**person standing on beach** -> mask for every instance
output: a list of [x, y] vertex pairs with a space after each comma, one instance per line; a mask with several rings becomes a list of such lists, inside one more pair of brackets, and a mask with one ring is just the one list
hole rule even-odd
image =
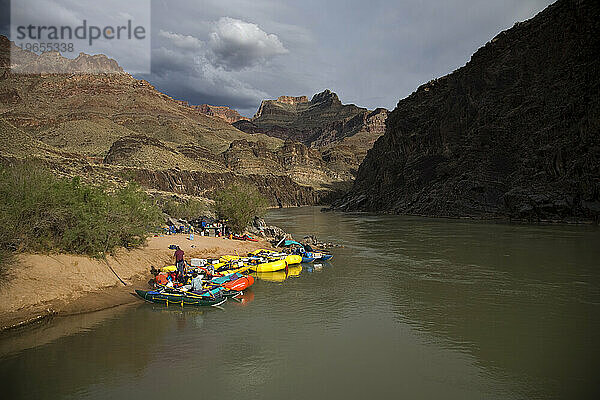
[[182, 277], [185, 272], [184, 252], [178, 245], [174, 255], [176, 263], [177, 273], [178, 271], [178, 277]]

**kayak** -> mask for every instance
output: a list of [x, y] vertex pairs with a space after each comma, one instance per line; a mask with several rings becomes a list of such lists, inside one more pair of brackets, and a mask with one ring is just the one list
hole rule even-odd
[[254, 256], [258, 255], [262, 253], [271, 254], [276, 253], [275, 251], [264, 249], [259, 249], [249, 253], [249, 255], [254, 255]]
[[219, 260], [223, 263], [230, 261], [237, 260], [241, 258], [240, 256], [236, 255], [223, 255], [225, 256], [221, 256]]
[[308, 257], [304, 255], [302, 257], [302, 263], [309, 263], [314, 261], [316, 259], [313, 257]]
[[192, 292], [188, 292], [162, 291], [160, 292], [152, 290], [148, 291], [140, 290], [135, 290], [138, 295], [145, 300], [150, 302], [169, 305], [169, 303], [174, 305], [213, 306], [219, 305], [226, 301], [225, 297], [221, 295], [221, 288], [209, 290], [200, 293]]

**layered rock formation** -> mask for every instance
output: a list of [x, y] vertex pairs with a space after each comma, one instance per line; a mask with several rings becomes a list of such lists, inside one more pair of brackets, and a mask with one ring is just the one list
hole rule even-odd
[[225, 106], [217, 106], [205, 104], [200, 105], [196, 106], [192, 106], [201, 113], [208, 116], [220, 118], [230, 124], [242, 120], [247, 121], [251, 120], [249, 118], [241, 116], [237, 111]]
[[[141, 136], [125, 137], [115, 141], [104, 162], [76, 153], [65, 152], [38, 140], [0, 118], [0, 165], [6, 165], [26, 159], [34, 161], [50, 169], [60, 176], [66, 177], [79, 176], [86, 182], [96, 184], [102, 182], [120, 185], [130, 181], [136, 181], [152, 193], [166, 193], [211, 198], [215, 192], [232, 183], [250, 184], [256, 186], [272, 205], [281, 207], [318, 204], [331, 191], [318, 191], [310, 186], [300, 185], [288, 176], [275, 173], [241, 174], [227, 168], [219, 156], [215, 162], [221, 167], [208, 170], [186, 169], [182, 165], [164, 164], [159, 169], [140, 162], [138, 152], [145, 152], [151, 148], [149, 155], [156, 157], [159, 161], [165, 157], [163, 153], [170, 154], [173, 150], [156, 139]], [[192, 148], [184, 147], [180, 151], [203, 152], [202, 148], [196, 147]]]
[[292, 96], [282, 96], [278, 97], [277, 102], [286, 104], [293, 105], [301, 103], [305, 103], [309, 101], [307, 97], [308, 96], [300, 96], [296, 97]]
[[227, 163], [223, 152], [229, 152], [231, 143], [239, 141], [265, 149], [268, 153], [285, 154], [287, 150], [282, 140], [264, 135], [247, 135], [220, 118], [208, 116], [183, 101], [176, 100], [158, 91], [148, 82], [136, 79], [122, 70], [115, 61], [103, 56], [81, 55], [73, 61], [54, 53], [46, 53], [41, 56], [14, 48], [24, 66], [42, 71], [54, 66], [57, 72], [69, 71], [69, 73], [14, 74], [10, 68], [11, 41], [0, 35], [0, 140], [3, 145], [0, 149], [0, 160], [5, 163], [24, 158], [34, 158], [50, 167], [58, 174], [66, 176], [79, 175], [91, 182], [111, 182], [120, 184], [134, 178], [150, 190], [209, 196], [226, 183], [239, 181], [256, 184], [274, 205], [290, 206], [316, 203], [328, 190], [321, 180], [294, 179], [295, 171], [282, 169], [269, 170], [267, 159], [257, 161], [264, 167], [253, 169], [246, 166], [255, 161], [255, 156], [237, 163]]
[[361, 165], [353, 189], [336, 207], [343, 210], [362, 210], [442, 216], [505, 217], [532, 220], [563, 220], [598, 219], [600, 214], [600, 57], [600, 3], [592, 0], [560, 0], [531, 19], [499, 34], [475, 53], [466, 65], [453, 73], [419, 87], [415, 93], [400, 101], [387, 120], [387, 131], [375, 144]]
[[360, 127], [348, 122], [355, 117], [369, 113], [369, 111], [351, 104], [347, 105], [342, 104], [337, 95], [329, 90], [325, 90], [321, 93], [315, 94], [310, 101], [304, 96], [297, 97], [281, 96], [276, 100], [263, 100], [250, 125], [245, 122], [233, 124], [237, 127], [249, 133], [262, 133], [285, 140], [292, 140], [309, 145], [320, 139], [322, 132], [328, 133], [332, 130], [339, 131], [338, 136], [349, 136], [357, 132]]
[[286, 141], [282, 147], [271, 151], [262, 142], [250, 142], [246, 140], [233, 141], [228, 150], [223, 153], [224, 162], [227, 167], [234, 170], [243, 170], [253, 174], [274, 173], [288, 176], [296, 182], [300, 184], [323, 188], [335, 182], [345, 182], [354, 179], [351, 174], [330, 167], [319, 152], [298, 142]]
[[337, 171], [342, 175], [353, 177], [360, 163], [377, 138], [384, 133], [388, 111], [382, 108], [371, 111], [351, 104], [343, 105], [337, 95], [329, 90], [316, 94], [310, 100], [305, 96], [296, 97], [281, 96], [276, 100], [264, 100], [252, 120], [234, 122], [234, 126], [243, 131], [252, 134], [263, 134], [289, 141], [298, 142], [315, 149], [321, 153], [321, 157], [329, 169]]
[[[14, 47], [11, 56], [10, 62], [12, 72], [20, 74], [38, 74], [42, 73], [46, 74], [50, 73], [69, 74], [75, 73], [80, 74], [96, 74], [100, 73], [111, 74], [124, 74], [123, 70], [116, 61], [101, 54], [97, 55], [89, 55], [81, 52], [75, 59], [68, 59], [61, 56], [59, 52], [54, 51], [42, 53], [40, 57], [28, 51], [21, 50], [19, 47]], [[8, 45], [6, 38], [2, 36], [0, 45], [4, 46]]]

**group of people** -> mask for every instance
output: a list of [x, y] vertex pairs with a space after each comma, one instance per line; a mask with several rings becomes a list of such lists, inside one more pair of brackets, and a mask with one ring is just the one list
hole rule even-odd
[[200, 224], [200, 229], [201, 227], [200, 234], [203, 236], [210, 236], [210, 230], [213, 229], [216, 237], [226, 236], [232, 233], [229, 227], [223, 222], [219, 222], [211, 223], [203, 219]]
[[203, 290], [205, 280], [208, 276], [207, 273], [200, 273], [194, 270], [188, 273], [184, 257], [185, 252], [177, 245], [174, 253], [176, 270], [169, 273], [161, 272], [156, 271], [155, 278], [155, 283], [162, 286], [173, 287], [177, 287], [182, 290], [187, 291], [199, 291]]

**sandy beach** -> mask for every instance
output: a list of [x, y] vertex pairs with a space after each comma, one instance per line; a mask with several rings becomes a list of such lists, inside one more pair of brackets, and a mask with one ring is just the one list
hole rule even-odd
[[[168, 248], [170, 244], [176, 244], [184, 250], [186, 261], [193, 257], [204, 258], [216, 257], [227, 254], [244, 254], [260, 248], [271, 248], [270, 244], [263, 240], [256, 242], [249, 242], [195, 235], [194, 240], [190, 240], [188, 235], [179, 234], [175, 235], [149, 237], [145, 247], [130, 250], [120, 249], [113, 255], [107, 257], [106, 261], [78, 255], [66, 254], [19, 254], [9, 276], [0, 287], [0, 331], [57, 315], [66, 315], [94, 311], [142, 300], [134, 295], [134, 289], [147, 287], [151, 277], [150, 270], [151, 266], [160, 267], [174, 263], [173, 251]], [[125, 286], [119, 279], [124, 280]]]

